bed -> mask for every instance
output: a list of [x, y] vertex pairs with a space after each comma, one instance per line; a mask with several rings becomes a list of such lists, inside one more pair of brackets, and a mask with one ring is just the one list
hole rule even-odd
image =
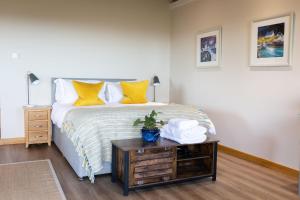
[[[88, 176], [93, 183], [95, 175], [106, 174], [111, 172], [111, 140], [135, 138], [140, 137], [139, 127], [132, 128], [132, 123], [134, 119], [142, 117], [150, 111], [156, 109], [161, 112], [161, 119], [165, 121], [173, 117], [179, 117], [192, 118], [202, 122], [203, 125], [207, 126], [210, 133], [214, 134], [215, 130], [213, 124], [205, 114], [193, 107], [178, 105], [169, 105], [161, 103], [156, 103], [150, 102], [146, 104], [129, 105], [117, 104], [106, 105], [91, 107], [75, 107], [71, 105], [63, 105], [55, 103], [55, 96], [56, 86], [54, 82], [57, 78], [52, 78], [51, 82], [52, 88], [52, 117], [53, 127], [53, 141], [71, 166], [80, 180]], [[91, 80], [112, 82], [129, 81], [134, 81], [134, 79], [93, 79], [71, 78], [62, 78], [68, 80], [77, 80], [82, 81]]]
[[[51, 123], [53, 124], [53, 134], [52, 132], [53, 141], [61, 152], [65, 158], [69, 163], [75, 172], [79, 179], [80, 180], [84, 179], [83, 178], [88, 176], [87, 172], [86, 172], [82, 166], [82, 158], [80, 158], [72, 142], [67, 136], [67, 135], [62, 133], [60, 127], [58, 127], [57, 122], [56, 123]], [[55, 107], [56, 103], [55, 97], [56, 87], [55, 80], [60, 78], [56, 77], [52, 77], [54, 78], [51, 78], [51, 104], [54, 105], [53, 110], [55, 112], [68, 112], [69, 108], [67, 107]], [[95, 80], [112, 82], [129, 81], [133, 81], [136, 79], [107, 79], [87, 78], [63, 78], [61, 79], [72, 80], [78, 80], [82, 81], [89, 80]], [[106, 164], [105, 162], [103, 169], [95, 174], [97, 175], [110, 173], [111, 171], [111, 163], [107, 162]], [[57, 118], [63, 118], [63, 116], [59, 117], [59, 113]], [[52, 116], [52, 122], [53, 122], [53, 114]], [[55, 120], [59, 121], [56, 118]], [[61, 114], [62, 115], [66, 113]]]

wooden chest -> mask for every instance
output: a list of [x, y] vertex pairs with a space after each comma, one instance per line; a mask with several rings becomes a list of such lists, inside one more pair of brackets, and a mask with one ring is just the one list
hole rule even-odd
[[161, 184], [171, 183], [196, 179], [201, 178], [211, 177], [216, 180], [217, 148], [218, 141], [214, 139], [208, 139], [205, 143], [188, 145], [182, 145], [167, 139], [160, 138], [157, 143], [143, 143], [141, 139], [122, 140], [112, 141], [112, 181], [114, 182], [118, 179], [123, 185], [124, 195], [128, 195], [128, 190]]

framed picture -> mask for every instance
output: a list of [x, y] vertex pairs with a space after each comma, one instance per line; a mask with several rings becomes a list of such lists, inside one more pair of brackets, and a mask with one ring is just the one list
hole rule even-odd
[[256, 21], [252, 22], [251, 31], [251, 45], [250, 66], [291, 66], [291, 55], [292, 39], [292, 35], [293, 15], [284, 16], [260, 21]]
[[197, 53], [196, 59], [197, 67], [213, 67], [220, 66], [221, 48], [221, 28], [217, 28], [206, 32], [203, 32], [197, 35], [196, 53]]

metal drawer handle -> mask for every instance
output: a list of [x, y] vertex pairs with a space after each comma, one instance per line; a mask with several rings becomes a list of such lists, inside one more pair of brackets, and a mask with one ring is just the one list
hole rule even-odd
[[42, 128], [44, 126], [40, 125], [37, 125], [33, 127], [37, 128]]
[[137, 180], [137, 185], [141, 185], [145, 183], [144, 182], [143, 180], [139, 180], [138, 182]]
[[140, 154], [143, 154], [144, 153], [144, 149], [138, 149], [138, 151], [136, 151]]
[[42, 138], [44, 136], [35, 136], [35, 138]]

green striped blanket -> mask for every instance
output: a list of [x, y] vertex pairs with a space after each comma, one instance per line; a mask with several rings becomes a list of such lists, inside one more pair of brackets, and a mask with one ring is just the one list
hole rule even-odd
[[173, 104], [168, 105], [158, 106], [137, 106], [115, 107], [104, 107], [91, 108], [85, 107], [72, 110], [68, 112], [64, 119], [62, 130], [63, 133], [66, 133], [73, 143], [77, 152], [83, 161], [82, 166], [87, 172], [91, 181], [94, 182], [94, 177], [95, 173], [101, 170], [104, 162], [111, 162], [111, 140], [128, 139], [141, 137], [140, 132], [140, 127], [133, 127], [133, 122], [138, 118], [142, 118], [153, 110], [161, 112], [158, 117], [160, 120], [167, 121], [172, 118], [178, 118], [195, 119], [199, 121], [201, 125], [207, 127], [210, 132], [214, 134], [215, 130], [213, 125], [209, 118], [195, 107]]

